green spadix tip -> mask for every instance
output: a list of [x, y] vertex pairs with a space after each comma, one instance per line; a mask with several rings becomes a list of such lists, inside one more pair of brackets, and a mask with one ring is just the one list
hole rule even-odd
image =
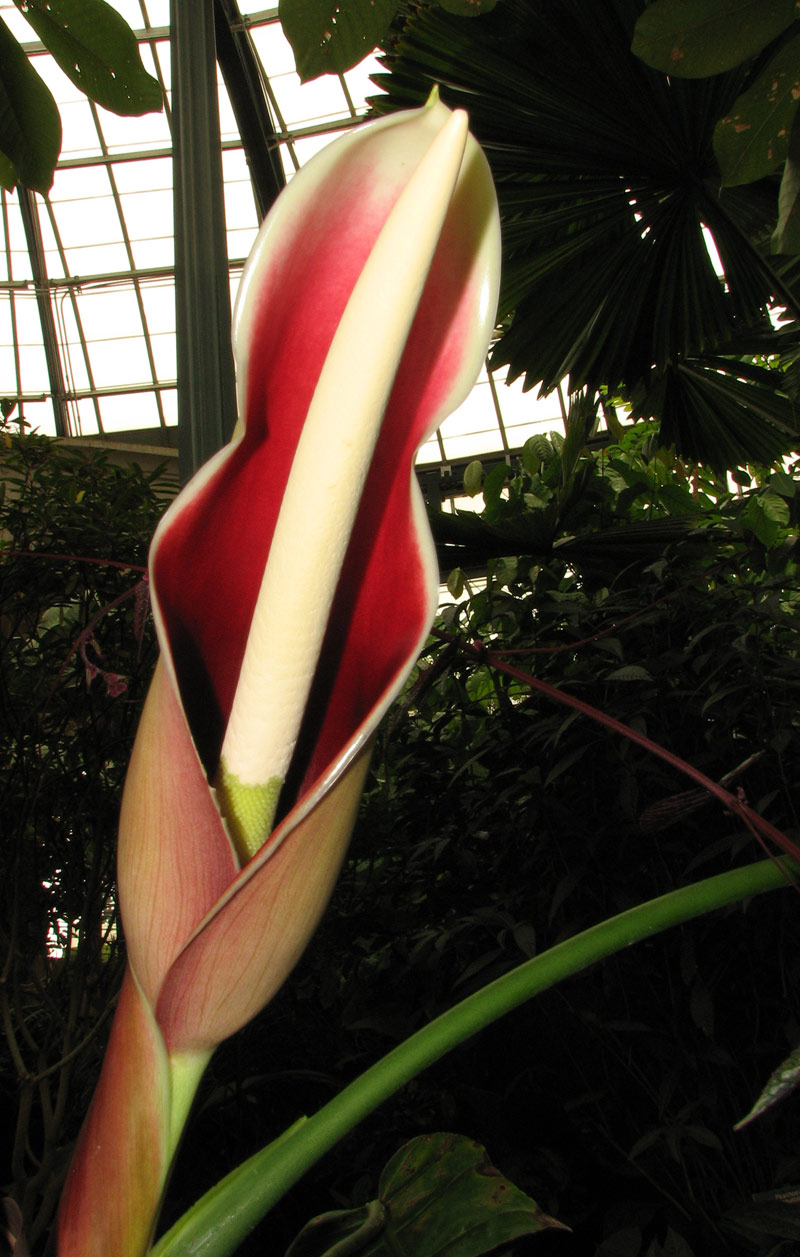
[[221, 759], [214, 783], [220, 811], [241, 861], [245, 864], [263, 845], [271, 831], [283, 782], [279, 777], [269, 778], [265, 783], [254, 785], [242, 782]]

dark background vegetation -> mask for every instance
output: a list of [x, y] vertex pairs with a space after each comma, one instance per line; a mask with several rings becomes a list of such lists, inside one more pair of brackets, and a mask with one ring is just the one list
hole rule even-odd
[[[263, 1015], [219, 1051], [205, 1080], [170, 1192], [166, 1222], [238, 1162], [452, 1002], [533, 954], [637, 902], [762, 855], [740, 822], [647, 752], [460, 653], [456, 643], [434, 638], [382, 732], [350, 859], [320, 932], [289, 983]], [[799, 1042], [797, 894], [787, 888], [657, 937], [544, 995], [462, 1047], [382, 1108], [309, 1175], [243, 1251], [281, 1251], [311, 1214], [369, 1199], [388, 1156], [415, 1133], [456, 1130], [484, 1143], [496, 1165], [574, 1232], [538, 1234], [516, 1251], [600, 1255], [793, 1252], [799, 1238], [793, 1207], [752, 1203], [752, 1194], [800, 1182], [793, 1096], [737, 1135], [730, 1128], [748, 1110], [770, 1072]], [[569, 437], [533, 438], [514, 467], [467, 474], [487, 504], [465, 541], [447, 540], [453, 590], [471, 582], [466, 556], [506, 549], [520, 557], [492, 557], [488, 584], [442, 615], [443, 632], [522, 652], [514, 662], [637, 728], [718, 780], [746, 765], [731, 781], [760, 813], [798, 840], [798, 587], [795, 545], [800, 507], [795, 470], [737, 471], [736, 482], [655, 451], [645, 425], [614, 446], [590, 454], [575, 423]], [[3, 449], [2, 701], [3, 1005], [7, 1041], [0, 1074], [3, 1179], [39, 1222], [34, 1246], [41, 1247], [59, 1179], [94, 1083], [121, 969], [122, 946], [114, 937], [113, 860], [119, 791], [154, 651], [151, 630], [140, 623], [141, 572], [75, 561], [75, 555], [140, 566], [161, 504], [156, 480], [27, 436]], [[46, 956], [53, 931], [67, 950], [60, 960]]]
[[[646, 66], [630, 51], [640, 0], [505, 0], [473, 21], [425, 5], [405, 4], [388, 36], [379, 110], [421, 104], [435, 81], [450, 106], [465, 105], [494, 170], [503, 221], [502, 325], [492, 359], [533, 385], [569, 380], [577, 396], [563, 435], [533, 438], [510, 466], [467, 468], [465, 490], [484, 494], [481, 516], [432, 514], [443, 569], [455, 597], [382, 730], [349, 862], [320, 931], [286, 988], [251, 1026], [219, 1050], [203, 1083], [164, 1213], [167, 1224], [218, 1178], [442, 1009], [527, 958], [630, 905], [763, 855], [742, 823], [647, 751], [489, 667], [461, 644], [479, 638], [543, 680], [600, 708], [730, 787], [797, 843], [800, 784], [797, 533], [799, 524], [797, 256], [771, 252], [781, 171], [765, 169], [742, 185], [725, 187], [714, 149], [715, 127], [769, 63], [774, 44], [710, 77], [678, 81]], [[789, 1097], [740, 1133], [732, 1132], [773, 1070], [800, 1042], [798, 897], [788, 887], [653, 938], [531, 1002], [418, 1078], [320, 1163], [241, 1251], [282, 1251], [311, 1214], [368, 1200], [391, 1153], [417, 1133], [451, 1128], [485, 1144], [495, 1164], [573, 1230], [520, 1241], [514, 1251], [584, 1257], [793, 1257], [800, 1249], [798, 1207], [752, 1197], [800, 1184], [796, 1096]], [[22, 1204], [34, 1253], [42, 1253], [70, 1151], [95, 1084], [124, 960], [114, 901], [114, 849], [120, 789], [155, 654], [142, 568], [165, 493], [159, 478], [7, 429], [2, 434], [0, 614], [0, 1014], [0, 1183]], [[612, 443], [600, 449], [594, 430], [599, 399]], [[705, 244], [710, 236], [725, 268], [722, 283]], [[618, 413], [643, 421], [623, 431]]]

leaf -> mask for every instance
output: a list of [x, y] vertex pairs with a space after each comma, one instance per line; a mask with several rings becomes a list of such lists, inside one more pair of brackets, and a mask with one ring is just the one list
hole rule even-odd
[[350, 1253], [359, 1251], [378, 1233], [386, 1226], [386, 1211], [380, 1201], [372, 1201], [357, 1209], [332, 1211], [311, 1219], [300, 1232], [287, 1250], [286, 1257], [316, 1257], [320, 1254]]
[[279, 15], [283, 31], [292, 47], [297, 71], [303, 83], [325, 73], [341, 73], [353, 67], [382, 41], [396, 12], [398, 0], [280, 0]]
[[447, 588], [449, 592], [454, 599], [460, 598], [464, 589], [464, 571], [460, 568], [455, 568], [449, 574], [447, 580]]
[[639, 1257], [642, 1237], [640, 1228], [635, 1226], [628, 1226], [620, 1229], [604, 1240], [600, 1247], [596, 1250], [595, 1257]]
[[[0, 151], [0, 186], [9, 191], [13, 190], [19, 180], [17, 172], [11, 160]], [[4, 411], [3, 418], [7, 417]]]
[[607, 680], [614, 680], [627, 682], [643, 680], [650, 681], [653, 679], [650, 673], [643, 667], [639, 665], [625, 665], [608, 675]]
[[379, 1195], [390, 1211], [391, 1223], [387, 1231], [397, 1245], [392, 1251], [403, 1251], [416, 1257], [430, 1257], [440, 1254], [450, 1257], [472, 1257], [519, 1237], [552, 1227], [568, 1229], [543, 1213], [535, 1201], [520, 1191], [492, 1166], [482, 1146], [460, 1135], [441, 1133], [418, 1137], [406, 1145], [389, 1161], [380, 1178]]
[[146, 72], [142, 64], [135, 35], [120, 15], [104, 0], [13, 0], [65, 74], [92, 100], [117, 114], [137, 115], [162, 109], [161, 90], [157, 81]]
[[781, 180], [778, 201], [778, 222], [771, 239], [771, 250], [773, 254], [800, 254], [800, 206], [797, 201], [800, 187], [800, 114], [795, 113], [789, 141], [789, 147]]
[[722, 1152], [723, 1148], [720, 1139], [714, 1132], [703, 1126], [694, 1124], [689, 1124], [684, 1129], [685, 1136], [692, 1139], [703, 1146]]
[[694, 1252], [682, 1235], [669, 1227], [663, 1245], [654, 1239], [646, 1251], [646, 1257], [695, 1257]]
[[546, 436], [540, 433], [536, 433], [527, 439], [523, 447], [522, 454], [523, 464], [525, 468], [532, 476], [536, 474], [552, 460], [554, 454], [552, 446]]
[[0, 151], [6, 160], [2, 173], [3, 186], [10, 186], [5, 182], [15, 173], [19, 181], [28, 188], [44, 193], [52, 186], [54, 172], [61, 146], [61, 123], [57, 107], [49, 90], [32, 67], [26, 54], [0, 19]]
[[483, 490], [484, 502], [488, 505], [495, 505], [499, 502], [509, 476], [509, 469], [506, 464], [502, 463], [492, 468], [484, 477]]
[[465, 493], [470, 496], [474, 496], [480, 492], [483, 478], [483, 470], [481, 461], [478, 458], [470, 462], [467, 466], [464, 473], [463, 482]]
[[491, 11], [495, 6], [498, 0], [439, 0], [441, 7], [450, 13], [461, 16], [474, 16]]
[[288, 1250], [287, 1257], [320, 1257], [324, 1254], [361, 1252], [364, 1257], [476, 1257], [517, 1238], [549, 1228], [569, 1229], [542, 1212], [538, 1205], [493, 1168], [483, 1147], [461, 1135], [438, 1133], [415, 1138], [398, 1151], [383, 1170], [379, 1184], [379, 1199], [360, 1209], [323, 1214], [306, 1225]]
[[794, 0], [656, 0], [640, 15], [635, 28], [631, 50], [651, 67], [677, 77], [706, 77], [729, 70], [756, 54], [791, 24], [795, 17]]
[[[777, 1191], [771, 1202], [755, 1202], [735, 1207], [724, 1214], [722, 1219], [726, 1226], [735, 1228], [737, 1235], [751, 1239], [763, 1249], [765, 1235], [792, 1241], [800, 1241], [800, 1221], [795, 1203], [781, 1203]], [[792, 1249], [784, 1257], [791, 1257]]]
[[714, 152], [722, 173], [724, 186], [730, 187], [753, 182], [775, 171], [785, 159], [789, 150], [789, 139], [800, 96], [800, 24], [797, 30], [770, 60], [751, 87], [737, 98], [730, 112], [717, 123], [714, 132]]
[[800, 1047], [798, 1047], [773, 1071], [755, 1103], [745, 1117], [735, 1124], [734, 1129], [740, 1130], [795, 1089], [800, 1082]]
[[513, 927], [512, 934], [515, 942], [520, 950], [527, 958], [531, 958], [537, 954], [536, 930], [534, 926], [528, 922], [523, 922]]
[[760, 498], [753, 498], [742, 513], [741, 520], [745, 527], [753, 532], [758, 541], [768, 549], [772, 548], [776, 544], [779, 534], [779, 527], [778, 522], [771, 518], [764, 509]]
[[784, 498], [771, 492], [759, 494], [758, 501], [766, 516], [779, 524], [788, 525], [790, 518], [789, 508]]

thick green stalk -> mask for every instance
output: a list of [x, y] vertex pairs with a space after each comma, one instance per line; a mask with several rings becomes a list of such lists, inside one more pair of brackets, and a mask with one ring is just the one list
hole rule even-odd
[[535, 995], [629, 945], [712, 910], [784, 885], [800, 873], [797, 864], [767, 860], [687, 886], [638, 906], [597, 925], [518, 966], [438, 1017], [376, 1063], [309, 1119], [304, 1118], [214, 1186], [163, 1236], [151, 1254], [157, 1257], [229, 1257], [259, 1221], [316, 1161], [366, 1116], [411, 1079], [469, 1037]]

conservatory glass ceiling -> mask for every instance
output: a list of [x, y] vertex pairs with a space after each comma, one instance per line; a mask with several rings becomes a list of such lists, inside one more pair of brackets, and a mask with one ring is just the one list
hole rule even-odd
[[[0, 397], [4, 412], [45, 433], [110, 438], [173, 427], [177, 423], [169, 33], [169, 0], [111, 0], [139, 37], [144, 65], [160, 81], [168, 102], [162, 113], [123, 119], [92, 104], [62, 74], [10, 0], [0, 0], [0, 15], [25, 48], [59, 104], [63, 127], [62, 153], [49, 197], [28, 194], [29, 218], [27, 235], [18, 195], [2, 192], [3, 255], [0, 264]], [[376, 67], [373, 57], [340, 78], [329, 76], [301, 85], [274, 10], [240, 0], [243, 23], [257, 56], [278, 138], [281, 160], [287, 179], [317, 150], [365, 114], [365, 97], [375, 91], [368, 78]], [[562, 426], [558, 395], [543, 402], [484, 374], [470, 397], [420, 452], [420, 464], [431, 466], [518, 448], [533, 431]], [[225, 88], [218, 74], [228, 252], [233, 295], [258, 225], [245, 157]], [[29, 250], [32, 230], [39, 235], [43, 273], [37, 281]], [[49, 343], [42, 318], [43, 305], [51, 310], [56, 344]]]

